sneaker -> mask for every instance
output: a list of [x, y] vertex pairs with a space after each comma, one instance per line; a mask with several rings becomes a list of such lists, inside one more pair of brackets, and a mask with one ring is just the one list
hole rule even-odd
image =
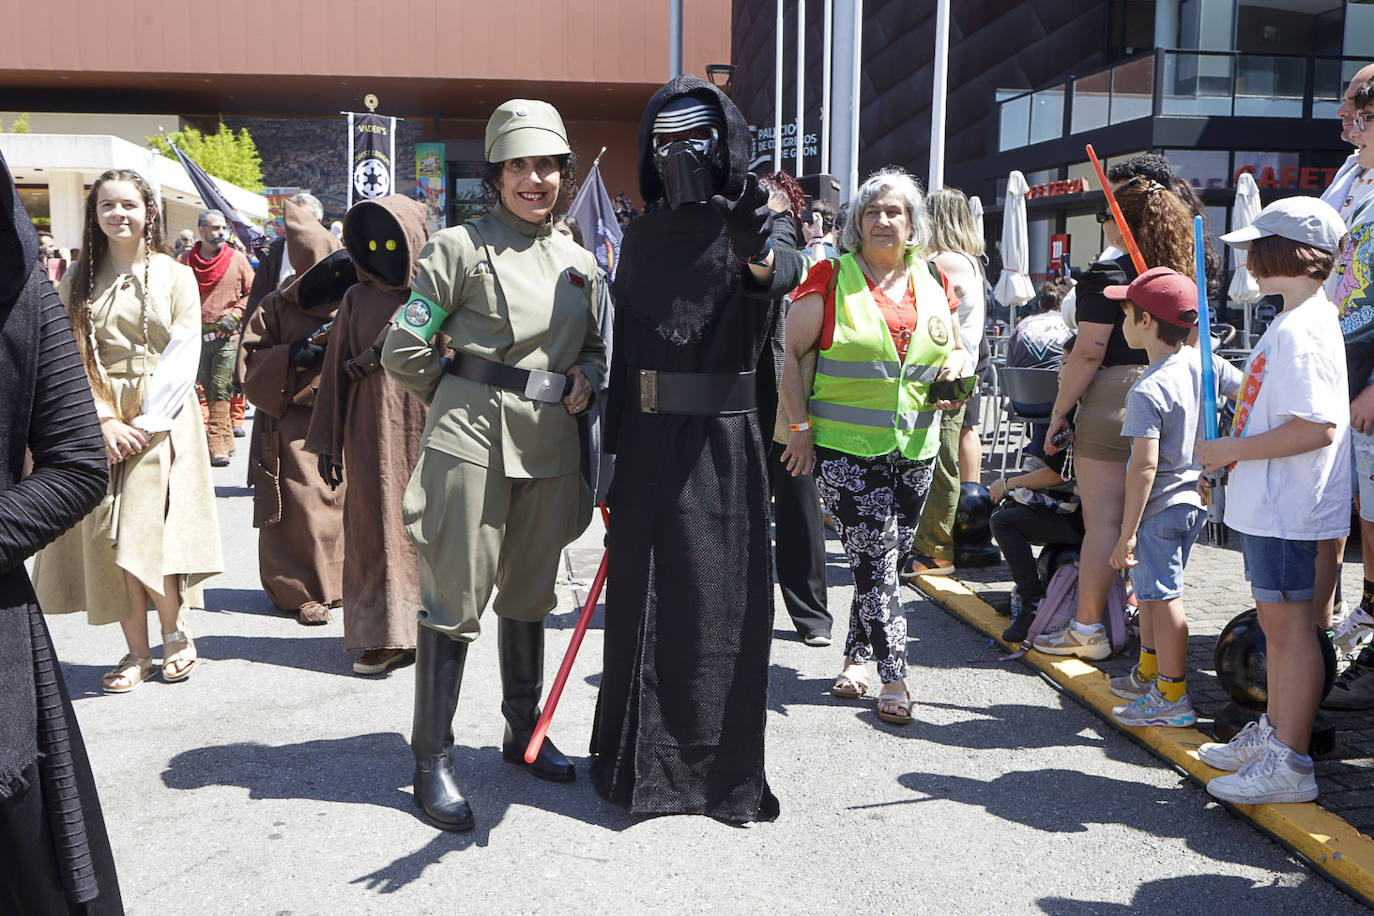
[[1263, 804], [1308, 802], [1316, 799], [1319, 793], [1312, 761], [1298, 755], [1270, 733], [1259, 753], [1249, 759], [1239, 771], [1213, 779], [1207, 784], [1207, 790], [1213, 797], [1235, 804]]
[[1362, 653], [1362, 657], [1357, 659], [1338, 677], [1329, 693], [1320, 704], [1321, 708], [1335, 710], [1361, 710], [1374, 708], [1374, 666], [1367, 664], [1364, 656], [1368, 653]]
[[903, 566], [901, 573], [902, 578], [910, 580], [922, 575], [939, 576], [951, 576], [955, 571], [954, 563], [947, 561], [941, 561], [921, 553], [912, 553], [908, 558]]
[[1002, 632], [1002, 639], [1013, 644], [1020, 644], [1024, 642], [1038, 610], [1038, 601], [1031, 604], [1020, 606], [1010, 625]]
[[1374, 618], [1362, 604], [1335, 623], [1332, 640], [1339, 659], [1354, 657], [1363, 647], [1374, 641]]
[[1111, 646], [1104, 627], [1090, 634], [1080, 634], [1071, 622], [1059, 630], [1037, 636], [1033, 642], [1033, 648], [1046, 654], [1064, 656], [1074, 656], [1082, 659], [1099, 661], [1107, 659], [1111, 654]]
[[1254, 756], [1262, 752], [1273, 730], [1266, 714], [1262, 714], [1257, 721], [1248, 722], [1228, 743], [1207, 742], [1198, 747], [1199, 757], [1203, 762], [1216, 769], [1233, 772], [1239, 770]]
[[1138, 677], [1138, 666], [1133, 666], [1127, 675], [1111, 679], [1109, 687], [1114, 694], [1125, 699], [1134, 700], [1149, 693], [1155, 681], [1154, 677], [1143, 680]]
[[810, 647], [828, 647], [833, 643], [830, 634], [820, 633], [812, 633], [803, 638], [804, 644]]
[[1187, 694], [1174, 703], [1167, 702], [1156, 685], [1132, 702], [1115, 708], [1112, 713], [1117, 722], [1129, 726], [1148, 726], [1189, 727], [1196, 723], [1197, 717]]

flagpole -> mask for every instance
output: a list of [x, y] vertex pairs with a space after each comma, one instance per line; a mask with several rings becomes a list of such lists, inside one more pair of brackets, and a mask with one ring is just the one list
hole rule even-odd
[[784, 57], [784, 13], [783, 0], [776, 0], [775, 41], [774, 125], [773, 172], [782, 171], [782, 124]]
[[795, 140], [795, 166], [794, 177], [799, 177], [803, 174], [804, 164], [804, 77], [805, 55], [805, 22], [806, 0], [798, 0], [797, 10], [798, 20], [797, 26], [796, 99], [797, 106], [795, 124], [796, 135]]
[[[584, 180], [579, 187], [577, 193], [569, 207], [567, 212], [571, 213], [576, 208], [590, 188], [591, 182], [588, 180]], [[590, 179], [592, 171], [596, 170], [602, 157], [608, 147], [603, 146], [595, 158], [590, 169], [588, 171], [587, 179]]]

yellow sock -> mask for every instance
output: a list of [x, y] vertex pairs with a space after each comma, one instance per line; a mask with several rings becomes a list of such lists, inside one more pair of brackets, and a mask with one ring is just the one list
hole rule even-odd
[[1160, 675], [1157, 682], [1159, 691], [1166, 701], [1170, 703], [1176, 703], [1187, 694], [1186, 678], [1171, 679]]
[[1141, 646], [1139, 660], [1136, 666], [1136, 676], [1141, 681], [1148, 681], [1158, 675], [1157, 655], [1153, 649]]

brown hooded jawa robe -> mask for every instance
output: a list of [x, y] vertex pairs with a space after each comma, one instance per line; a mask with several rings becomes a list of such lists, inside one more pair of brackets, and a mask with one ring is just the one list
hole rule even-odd
[[328, 331], [320, 332], [333, 318], [345, 290], [356, 282], [356, 271], [337, 240], [303, 208], [289, 201], [285, 203], [287, 251], [298, 276], [284, 290], [267, 295], [251, 319], [243, 339], [245, 396], [264, 414], [260, 457], [254, 462], [254, 525], [259, 528], [259, 561], [261, 582], [270, 599], [283, 611], [295, 611], [312, 602], [332, 605], [342, 599], [344, 487], [331, 491], [318, 474], [316, 456], [304, 449], [320, 374], [320, 363], [302, 368], [292, 357], [316, 345], [321, 362]]
[[[0, 362], [0, 913], [123, 913], [120, 890], [90, 764], [53, 645], [24, 565], [25, 559], [79, 522], [102, 500], [108, 480], [106, 454], [90, 389], [63, 304], [37, 261], [38, 237], [0, 153], [0, 350], [5, 356]], [[31, 458], [31, 470], [25, 473], [26, 451]]]
[[356, 267], [359, 282], [346, 292], [331, 329], [305, 448], [341, 468], [348, 487], [344, 505], [345, 561], [343, 576], [345, 650], [414, 648], [420, 597], [415, 547], [404, 528], [401, 500], [418, 459], [427, 413], [426, 405], [408, 393], [379, 366], [382, 339], [400, 305], [409, 298], [409, 283], [417, 271], [416, 259], [427, 238], [425, 206], [400, 194], [357, 203], [344, 219], [343, 242]]

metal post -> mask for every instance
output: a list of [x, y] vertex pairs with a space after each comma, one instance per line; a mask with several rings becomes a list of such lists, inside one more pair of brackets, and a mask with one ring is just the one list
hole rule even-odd
[[821, 98], [822, 112], [822, 122], [820, 130], [820, 173], [830, 174], [830, 148], [831, 140], [830, 133], [832, 102], [831, 98], [832, 82], [832, 56], [833, 0], [824, 0], [823, 29], [822, 94]]
[[797, 9], [796, 88], [795, 149], [795, 164], [794, 177], [799, 177], [804, 174], [805, 76], [804, 72], [805, 62], [805, 52], [806, 0], [798, 0]]
[[675, 78], [683, 73], [683, 0], [670, 0], [669, 40], [670, 44], [670, 71], [669, 78]]
[[784, 15], [783, 0], [775, 0], [776, 10], [775, 37], [775, 84], [774, 99], [773, 172], [781, 171], [782, 156], [781, 147], [783, 93], [784, 53]]
[[[851, 82], [853, 97], [851, 112], [849, 189], [851, 194], [858, 188], [859, 181], [858, 177], [861, 103], [861, 70], [863, 35], [862, 30], [863, 0], [854, 0], [853, 19], [853, 46], [851, 59], [852, 71]], [[852, 214], [852, 218], [857, 218], [857, 214]]]
[[948, 0], [937, 0], [933, 87], [932, 92], [928, 191], [935, 191], [943, 187], [948, 70], [949, 26], [950, 13]]

